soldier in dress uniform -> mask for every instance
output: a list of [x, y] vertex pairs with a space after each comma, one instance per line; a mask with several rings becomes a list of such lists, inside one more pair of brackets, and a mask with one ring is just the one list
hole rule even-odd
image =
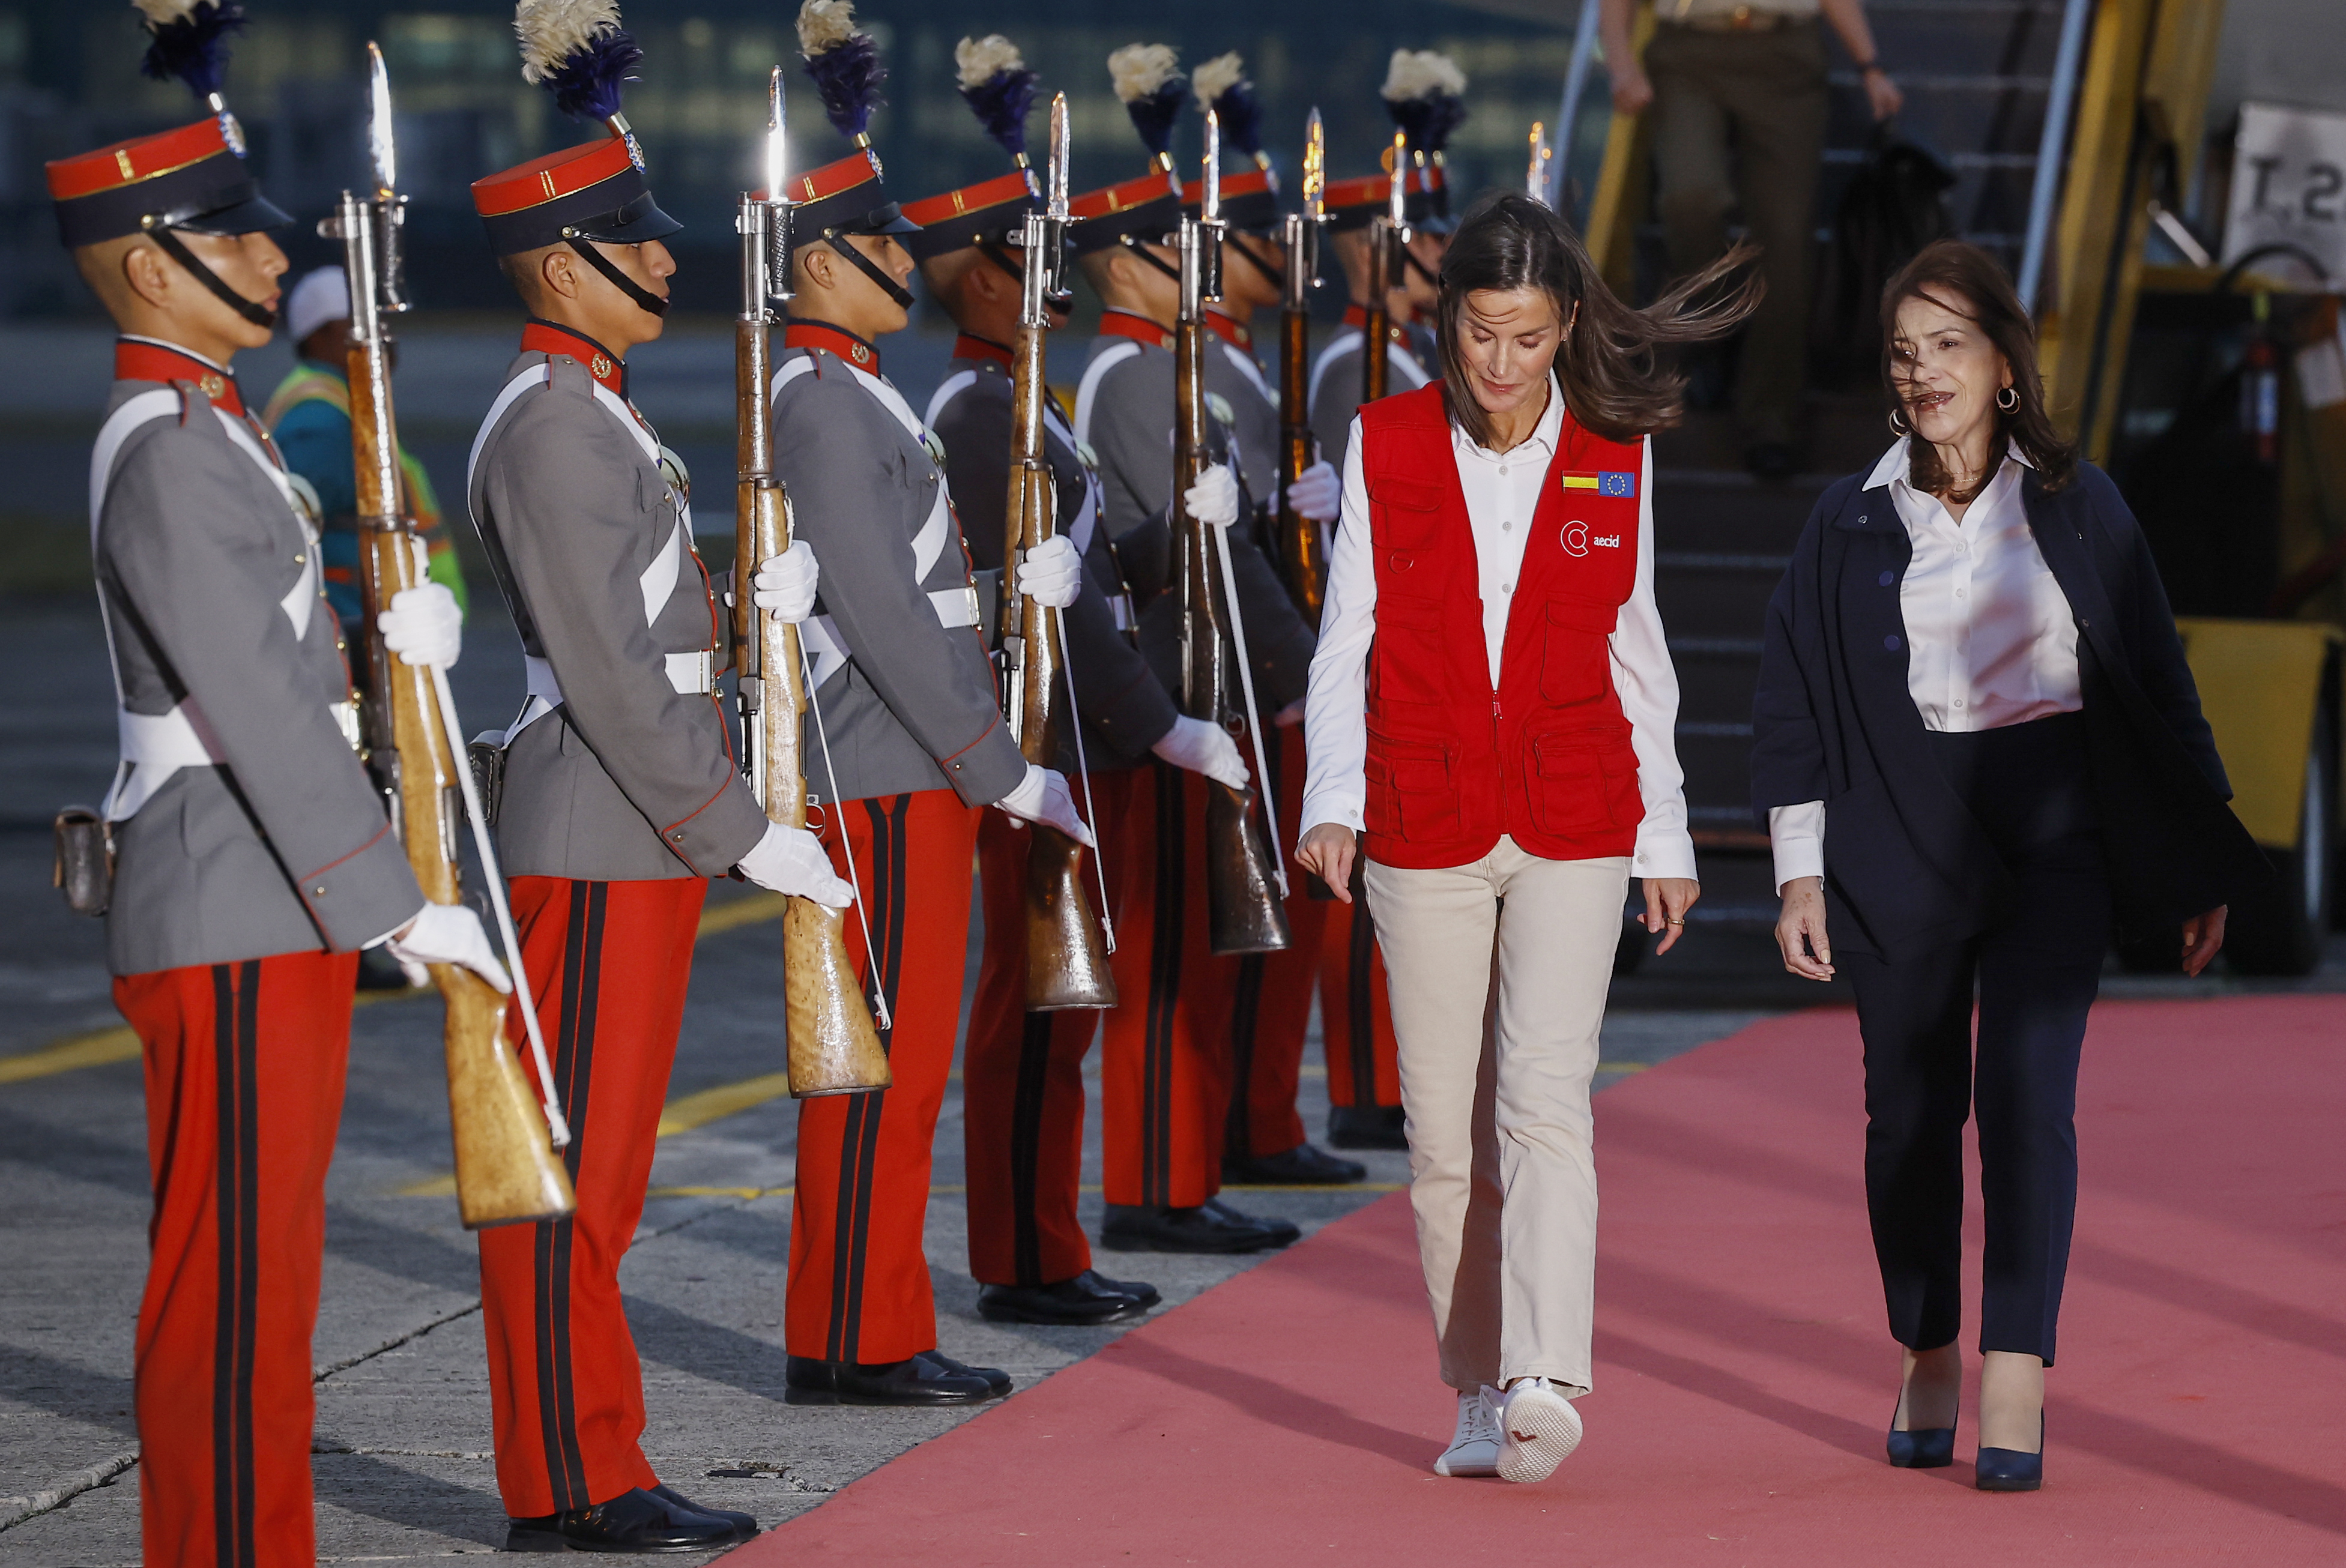
[[[195, 122], [48, 164], [46, 173], [63, 243], [118, 330], [113, 386], [93, 460], [93, 564], [116, 676], [122, 762], [101, 810], [115, 854], [107, 938], [116, 1003], [142, 1042], [153, 1193], [149, 1271], [137, 1330], [134, 1387], [144, 1563], [290, 1568], [313, 1563], [311, 1338], [319, 1300], [326, 1178], [342, 1105], [358, 951], [383, 942], [403, 962], [464, 963], [503, 989], [510, 984], [471, 911], [427, 903], [353, 748], [357, 728], [344, 637], [321, 593], [317, 534], [230, 367], [237, 351], [265, 346], [275, 322], [285, 258], [268, 232], [291, 221], [262, 195], [243, 160], [241, 133], [218, 97], [225, 34], [240, 15], [207, 1], [148, 7], [151, 73], [179, 75], [211, 110]], [[453, 664], [461, 620], [443, 586], [402, 592], [381, 617], [387, 642], [409, 664]]]
[[[1120, 1002], [1106, 1019], [1104, 1057], [1105, 1246], [1120, 1249], [1231, 1253], [1287, 1245], [1300, 1233], [1286, 1220], [1249, 1217], [1219, 1200], [1221, 1144], [1230, 1090], [1230, 1036], [1241, 963], [1209, 952], [1204, 860], [1204, 789], [1187, 770], [1158, 762], [1137, 769], [1107, 863], [1123, 867], [1115, 972]], [[1167, 46], [1137, 45], [1111, 58], [1111, 73], [1157, 165], [1148, 174], [1078, 197], [1071, 205], [1076, 265], [1107, 308], [1077, 393], [1075, 433], [1096, 451], [1102, 487], [1101, 516], [1140, 608], [1140, 647], [1168, 694], [1179, 692], [1179, 592], [1169, 579], [1178, 257], [1167, 241], [1178, 226], [1180, 201], [1168, 147], [1187, 92]], [[1229, 399], [1209, 392], [1210, 467], [1183, 500], [1193, 516], [1229, 527], [1236, 585], [1263, 718], [1291, 708], [1300, 697], [1313, 641], [1250, 530], [1232, 526], [1251, 508], [1235, 470]]]
[[[1215, 340], [1207, 350], [1208, 386], [1231, 410], [1231, 447], [1253, 508], [1247, 521], [1265, 558], [1277, 558], [1271, 534], [1280, 463], [1280, 396], [1256, 357], [1254, 322], [1267, 312], [1273, 320], [1283, 303], [1285, 279], [1278, 185], [1261, 140], [1261, 106], [1235, 51], [1204, 63], [1193, 76], [1198, 107], [1216, 113], [1225, 145], [1250, 160], [1254, 167], [1221, 177], [1222, 297], [1206, 309]], [[1231, 1083], [1221, 1160], [1224, 1180], [1250, 1185], [1335, 1185], [1364, 1180], [1366, 1169], [1356, 1162], [1330, 1156], [1309, 1142], [1296, 1104], [1327, 911], [1341, 906], [1309, 896], [1310, 881], [1291, 860], [1292, 842], [1278, 847], [1289, 856], [1286, 911], [1293, 942], [1285, 952], [1240, 958], [1230, 1021]], [[1300, 810], [1305, 766], [1301, 726], [1283, 713], [1265, 748], [1279, 821], [1291, 824]], [[1323, 459], [1301, 473], [1290, 486], [1290, 503], [1300, 515], [1331, 526], [1340, 509], [1341, 485], [1334, 467]], [[1202, 180], [1183, 187], [1184, 208], [1195, 213], [1203, 200]]]
[[[636, 46], [609, 23], [567, 57], [533, 28], [533, 5], [520, 7], [526, 75], [556, 77], [557, 107], [607, 126], [607, 134], [476, 181], [472, 191], [492, 248], [530, 316], [475, 444], [467, 484], [470, 510], [524, 646], [528, 699], [505, 736], [497, 830], [517, 927], [573, 1139], [565, 1152], [578, 1206], [568, 1219], [482, 1231], [480, 1248], [499, 1487], [512, 1522], [507, 1549], [638, 1552], [713, 1549], [756, 1532], [750, 1516], [699, 1508], [659, 1482], [638, 1446], [646, 1418], [640, 1374], [616, 1277], [642, 1211], [708, 880], [733, 870], [758, 885], [844, 906], [851, 897], [810, 832], [770, 822], [740, 773], [713, 680], [727, 646], [717, 600], [692, 542], [687, 475], [627, 395], [628, 351], [660, 336], [673, 261], [662, 240], [680, 228], [653, 199], [638, 144], [617, 117], [617, 71], [596, 67]], [[811, 557], [769, 562], [752, 586], [760, 607], [803, 616], [813, 595]]]
[[[913, 261], [902, 240], [919, 232], [886, 194], [867, 133], [873, 46], [842, 4], [802, 9], [799, 38], [834, 127], [856, 143], [849, 156], [790, 178], [793, 300], [773, 388], [774, 470], [791, 497], [796, 537], [811, 542], [825, 564], [818, 616], [801, 630], [812, 673], [805, 755], [825, 847], [865, 890], [867, 922], [850, 926], [850, 948], [891, 1015], [882, 1027], [894, 1082], [882, 1092], [806, 1100], [801, 1111], [786, 1320], [789, 1384], [794, 1399], [896, 1405], [969, 1404], [1009, 1391], [1007, 1376], [939, 1354], [934, 1302], [923, 1242], [934, 1133], [952, 1063], [964, 976], [974, 855], [987, 807], [1090, 840], [1062, 773], [1026, 764], [999, 709], [983, 623], [1000, 580], [976, 580], [933, 434], [883, 373], [878, 340], [908, 325]], [[1020, 583], [1040, 598], [1073, 601], [1081, 565], [1072, 545], [1030, 556]]]
[[[1154, 1285], [1098, 1275], [1077, 1216], [1085, 1114], [1082, 1064], [1101, 1023], [1095, 1010], [1026, 1011], [1026, 838], [1006, 816], [985, 815], [977, 843], [986, 942], [964, 1054], [964, 1105], [971, 1270], [980, 1286], [979, 1311], [992, 1320], [1064, 1324], [1108, 1322], [1140, 1316], [1160, 1298]], [[931, 293], [959, 327], [953, 362], [923, 416], [941, 442], [973, 563], [998, 573], [1007, 546], [1006, 509], [1014, 418], [1014, 354], [1022, 312], [1024, 217], [1039, 203], [1024, 144], [1035, 78], [1006, 39], [964, 40], [956, 52], [962, 94], [1016, 165], [1009, 173], [906, 206], [922, 231], [903, 237]], [[1076, 594], [1060, 617], [1083, 748], [1063, 722], [1058, 762], [1064, 771], [1088, 763], [1096, 827], [1122, 820], [1132, 769], [1153, 752], [1176, 764], [1210, 758], [1229, 779], [1246, 777], [1235, 744], [1217, 727], [1183, 716], [1130, 640], [1131, 605], [1099, 517], [1099, 484], [1062, 409], [1046, 397], [1044, 450], [1056, 493], [1059, 530], [1082, 564]], [[1111, 911], [1123, 866], [1102, 864]]]

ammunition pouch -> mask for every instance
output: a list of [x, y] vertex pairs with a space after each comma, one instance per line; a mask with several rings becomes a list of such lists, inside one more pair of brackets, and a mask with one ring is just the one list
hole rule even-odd
[[109, 908], [114, 874], [115, 849], [110, 824], [92, 807], [75, 805], [61, 809], [54, 819], [55, 853], [53, 883], [63, 891], [68, 908], [76, 914], [102, 917]]
[[467, 748], [467, 764], [472, 769], [484, 824], [493, 830], [498, 820], [508, 732], [490, 730], [474, 737]]

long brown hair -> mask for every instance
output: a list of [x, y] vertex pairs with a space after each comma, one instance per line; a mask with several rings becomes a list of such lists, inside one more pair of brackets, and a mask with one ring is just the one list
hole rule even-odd
[[1567, 333], [1553, 365], [1567, 408], [1581, 425], [1607, 439], [1627, 442], [1682, 419], [1684, 378], [1667, 361], [1663, 349], [1725, 335], [1755, 309], [1764, 285], [1742, 266], [1755, 253], [1743, 245], [1678, 284], [1645, 310], [1631, 309], [1612, 293], [1577, 236], [1557, 214], [1522, 192], [1504, 191], [1481, 199], [1469, 209], [1450, 242], [1442, 264], [1437, 341], [1448, 416], [1480, 446], [1493, 440], [1489, 415], [1475, 400], [1461, 346], [1466, 298], [1475, 292], [1537, 290], [1547, 293]]
[[1884, 381], [1892, 401], [1893, 424], [1906, 421], [1907, 390], [1902, 376], [1895, 322], [1899, 308], [1909, 299], [1923, 299], [1974, 323], [1989, 339], [2005, 360], [2017, 399], [2013, 410], [1995, 405], [1991, 462], [1967, 494], [1955, 492], [1933, 445], [1916, 435], [1907, 434], [1911, 481], [1920, 490], [1964, 504], [1977, 496], [2002, 464], [1996, 460], [2008, 442], [2034, 466], [2045, 491], [2059, 491], [2074, 478], [2077, 449], [2060, 436], [2048, 414], [2036, 359], [2035, 328], [2001, 262], [1979, 246], [1955, 239], [1940, 239], [1925, 247], [1885, 285], [1882, 304]]

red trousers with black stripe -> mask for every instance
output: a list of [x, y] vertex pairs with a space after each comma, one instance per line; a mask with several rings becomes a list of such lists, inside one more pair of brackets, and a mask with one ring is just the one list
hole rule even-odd
[[1205, 779], [1154, 760], [1122, 776], [1128, 794], [1116, 815], [1102, 808], [1109, 837], [1105, 855], [1117, 911], [1118, 948], [1112, 963], [1120, 1000], [1103, 1023], [1103, 1140], [1105, 1196], [1109, 1204], [1190, 1207], [1216, 1196], [1220, 1187], [1220, 1159], [1231, 1084], [1230, 1028], [1244, 960], [1210, 954], [1205, 864]]
[[[660, 1115], [678, 1043], [698, 925], [708, 886], [700, 878], [602, 882], [525, 875], [511, 881], [512, 911], [572, 1141], [564, 1153], [576, 1197], [576, 1212], [562, 1221], [499, 1227], [479, 1233], [481, 1268], [498, 1484], [508, 1514], [527, 1519], [590, 1506], [657, 1481], [638, 1443], [646, 1420], [639, 1364], [621, 1300], [617, 1273], [641, 1217]], [[512, 1010], [508, 1035], [529, 1064], [523, 1023]]]
[[313, 1410], [311, 1346], [319, 1301], [326, 1177], [342, 1107], [357, 956], [312, 952], [117, 977], [115, 1002], [142, 1042], [153, 1205], [149, 1269], [137, 1328], [134, 1396], [141, 1450], [139, 1482], [143, 1561], [152, 1568], [306, 1568], [315, 1561], [310, 1454]]
[[[982, 1284], [1035, 1286], [1065, 1280], [1092, 1267], [1091, 1251], [1077, 1217], [1086, 1100], [1081, 1064], [1100, 1028], [1101, 1013], [1092, 1010], [1026, 1012], [1025, 876], [1030, 835], [1000, 811], [988, 811], [979, 828], [978, 855], [986, 941], [964, 1053], [964, 1102], [971, 1273]], [[1133, 774], [1103, 772], [1091, 780], [1101, 830], [1122, 817]]]
[[868, 986], [887, 997], [893, 1025], [883, 1033], [893, 1080], [885, 1091], [812, 1098], [801, 1105], [785, 1323], [789, 1353], [818, 1359], [876, 1364], [902, 1360], [936, 1347], [933, 1294], [923, 1244], [935, 1128], [951, 1068], [965, 973], [974, 852], [980, 810], [943, 789], [842, 802], [826, 809], [820, 836], [842, 876], [852, 860], [864, 900], [871, 942], [852, 913], [846, 924], [850, 954]]

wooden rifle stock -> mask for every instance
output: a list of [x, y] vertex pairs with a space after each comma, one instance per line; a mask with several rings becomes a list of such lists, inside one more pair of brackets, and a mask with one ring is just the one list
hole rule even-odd
[[[770, 821], [801, 830], [808, 820], [801, 720], [808, 706], [798, 628], [754, 606], [754, 579], [759, 566], [790, 548], [791, 518], [788, 496], [772, 473], [770, 343], [765, 294], [766, 204], [743, 198], [744, 311], [737, 324], [737, 535], [731, 611], [735, 665], [743, 728], [742, 759], [750, 784]], [[788, 1085], [798, 1098], [885, 1089], [893, 1076], [843, 941], [844, 911], [796, 895], [788, 899], [782, 923]]]
[[[445, 728], [431, 667], [406, 664], [382, 641], [379, 617], [396, 595], [424, 581], [419, 542], [403, 506], [390, 384], [389, 341], [378, 310], [377, 261], [385, 217], [377, 204], [344, 196], [337, 219], [346, 249], [353, 316], [347, 368], [362, 554], [361, 573], [369, 687], [365, 708], [369, 765], [388, 800], [392, 821], [426, 899], [444, 905], [462, 902], [459, 834], [462, 807], [457, 769], [466, 767]], [[467, 968], [434, 963], [428, 972], [446, 1007], [444, 1036], [460, 1216], [466, 1228], [560, 1218], [576, 1207], [565, 1160], [554, 1151], [546, 1118], [506, 1036], [510, 999]]]
[[[1225, 583], [1210, 525], [1189, 514], [1185, 497], [1208, 466], [1205, 355], [1207, 332], [1202, 310], [1190, 310], [1188, 299], [1176, 331], [1176, 389], [1172, 548], [1174, 575], [1181, 596], [1182, 707], [1186, 714], [1222, 727], [1246, 749], [1250, 719], [1240, 689], [1230, 628], [1225, 624]], [[1240, 789], [1207, 779], [1206, 849], [1210, 951], [1218, 956], [1284, 951], [1292, 942], [1264, 823], [1262, 799], [1253, 784]], [[1188, 231], [1195, 220], [1185, 219], [1184, 270], [1199, 264]]]
[[[1066, 677], [1059, 613], [1015, 591], [1017, 563], [1058, 534], [1054, 475], [1044, 456], [1045, 327], [1021, 326], [1014, 379], [1014, 421], [1002, 593], [1003, 700], [1009, 728], [1030, 765], [1055, 766], [1060, 681]], [[1113, 1008], [1117, 999], [1103, 929], [1082, 878], [1083, 846], [1055, 828], [1030, 825], [1025, 890], [1025, 1005], [1029, 1012]], [[1042, 257], [1029, 255], [1027, 267], [1044, 266]]]
[[[1309, 311], [1292, 305], [1282, 311], [1280, 352], [1280, 456], [1276, 517], [1283, 580], [1291, 599], [1308, 625], [1318, 630], [1326, 593], [1327, 562], [1321, 523], [1295, 513], [1289, 497], [1290, 487], [1320, 456], [1309, 420]], [[1290, 268], [1298, 265], [1290, 251]]]

